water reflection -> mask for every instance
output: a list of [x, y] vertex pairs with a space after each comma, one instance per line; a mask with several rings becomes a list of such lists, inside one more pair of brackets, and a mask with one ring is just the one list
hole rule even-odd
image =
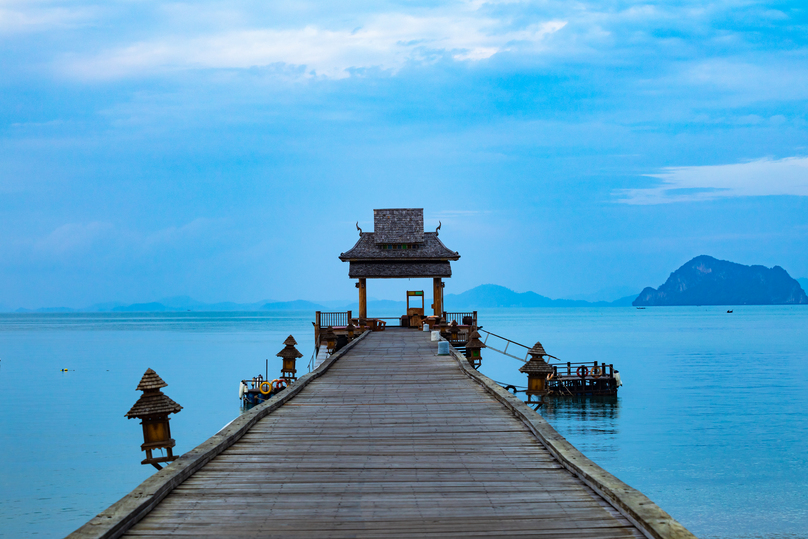
[[[547, 397], [545, 405], [539, 410], [543, 417], [563, 436], [587, 440], [586, 445], [595, 448], [599, 452], [616, 452], [618, 448], [617, 438], [619, 434], [620, 400], [618, 396], [579, 396], [575, 397]], [[584, 452], [585, 447], [578, 447]]]

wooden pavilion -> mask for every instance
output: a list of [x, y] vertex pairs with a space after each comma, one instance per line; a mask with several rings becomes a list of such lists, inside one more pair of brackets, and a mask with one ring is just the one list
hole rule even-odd
[[367, 279], [418, 278], [433, 278], [433, 301], [432, 308], [435, 316], [441, 316], [443, 311], [443, 279], [452, 276], [450, 261], [457, 261], [460, 257], [459, 253], [448, 249], [438, 238], [440, 224], [434, 232], [424, 232], [423, 208], [414, 209], [374, 209], [374, 232], [363, 232], [356, 223], [361, 237], [349, 251], [340, 254], [340, 259], [344, 262], [349, 262], [349, 277], [358, 280], [356, 285], [359, 290], [359, 318], [367, 318]]

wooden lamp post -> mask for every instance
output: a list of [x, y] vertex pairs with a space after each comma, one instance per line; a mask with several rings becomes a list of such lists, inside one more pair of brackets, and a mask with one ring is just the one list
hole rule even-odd
[[473, 368], [477, 369], [481, 364], [481, 355], [480, 350], [487, 346], [479, 340], [480, 335], [476, 330], [471, 333], [465, 346], [466, 350], [466, 357]]
[[348, 339], [350, 342], [355, 336], [355, 332], [356, 328], [352, 323], [350, 319], [349, 318], [348, 324], [346, 328]]
[[450, 335], [449, 330], [449, 326], [444, 318], [441, 318], [439, 324], [438, 323], [438, 328], [442, 337], [448, 340], [449, 340]]
[[451, 341], [453, 341], [454, 342], [458, 340], [458, 325], [456, 320], [453, 320], [449, 327], [450, 337], [451, 335]]
[[[553, 372], [553, 368], [544, 360], [544, 356], [548, 355], [539, 341], [528, 352], [531, 356], [528, 362], [518, 370], [528, 375], [528, 384], [526, 392], [528, 397], [527, 404], [534, 405], [537, 410], [544, 402], [544, 397], [548, 394], [547, 385], [547, 376]], [[538, 397], [537, 401], [533, 401], [533, 397]]]
[[335, 351], [337, 343], [337, 339], [332, 326], [328, 326], [322, 334], [321, 336], [321, 340], [325, 340], [328, 354], [331, 354]]
[[288, 384], [296, 380], [296, 359], [304, 356], [294, 347], [297, 343], [291, 334], [284, 342], [285, 347], [275, 356], [281, 357], [283, 361], [281, 376]]
[[[145, 373], [136, 389], [143, 391], [142, 395], [126, 415], [125, 417], [141, 419], [144, 439], [141, 449], [146, 452], [147, 457], [140, 464], [151, 464], [159, 470], [163, 468], [159, 463], [172, 461], [179, 457], [173, 455], [172, 449], [175, 445], [175, 440], [171, 438], [168, 414], [178, 412], [182, 409], [180, 405], [161, 392], [160, 388], [168, 386], [150, 367]], [[166, 449], [166, 456], [154, 458], [151, 452], [155, 449]]]

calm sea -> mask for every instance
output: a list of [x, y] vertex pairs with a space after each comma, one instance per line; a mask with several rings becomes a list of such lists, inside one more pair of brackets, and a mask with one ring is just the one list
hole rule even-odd
[[[701, 538], [808, 538], [808, 307], [736, 307], [731, 315], [718, 306], [697, 308], [517, 309], [481, 311], [480, 322], [484, 328], [530, 346], [539, 339], [548, 352], [566, 361], [603, 361], [619, 368], [624, 384], [617, 398], [554, 399], [541, 413], [566, 437], [595, 462], [642, 491]], [[169, 385], [164, 392], [185, 407], [171, 422], [179, 454], [204, 441], [240, 413], [237, 381], [264, 372], [267, 358], [271, 375], [280, 371], [280, 360], [274, 356], [290, 332], [299, 340], [305, 366], [312, 349], [312, 312], [273, 312], [269, 313], [98, 314], [0, 315], [0, 536], [64, 536], [135, 487], [155, 470], [141, 465], [139, 422], [123, 417], [140, 393], [133, 390], [146, 368], [154, 368]], [[485, 350], [482, 371], [500, 382], [524, 385], [518, 361]]]

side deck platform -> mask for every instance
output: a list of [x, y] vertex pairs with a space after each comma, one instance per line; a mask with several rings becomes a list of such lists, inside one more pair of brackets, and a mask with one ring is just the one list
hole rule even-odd
[[75, 538], [104, 537], [314, 537], [331, 538], [376, 537], [485, 537], [502, 536], [587, 538], [691, 538], [691, 534], [646, 497], [599, 468], [558, 435], [539, 415], [456, 356], [438, 356], [428, 333], [403, 329], [366, 333], [280, 395], [246, 413], [214, 437], [153, 476], [137, 489], [70, 536]]

